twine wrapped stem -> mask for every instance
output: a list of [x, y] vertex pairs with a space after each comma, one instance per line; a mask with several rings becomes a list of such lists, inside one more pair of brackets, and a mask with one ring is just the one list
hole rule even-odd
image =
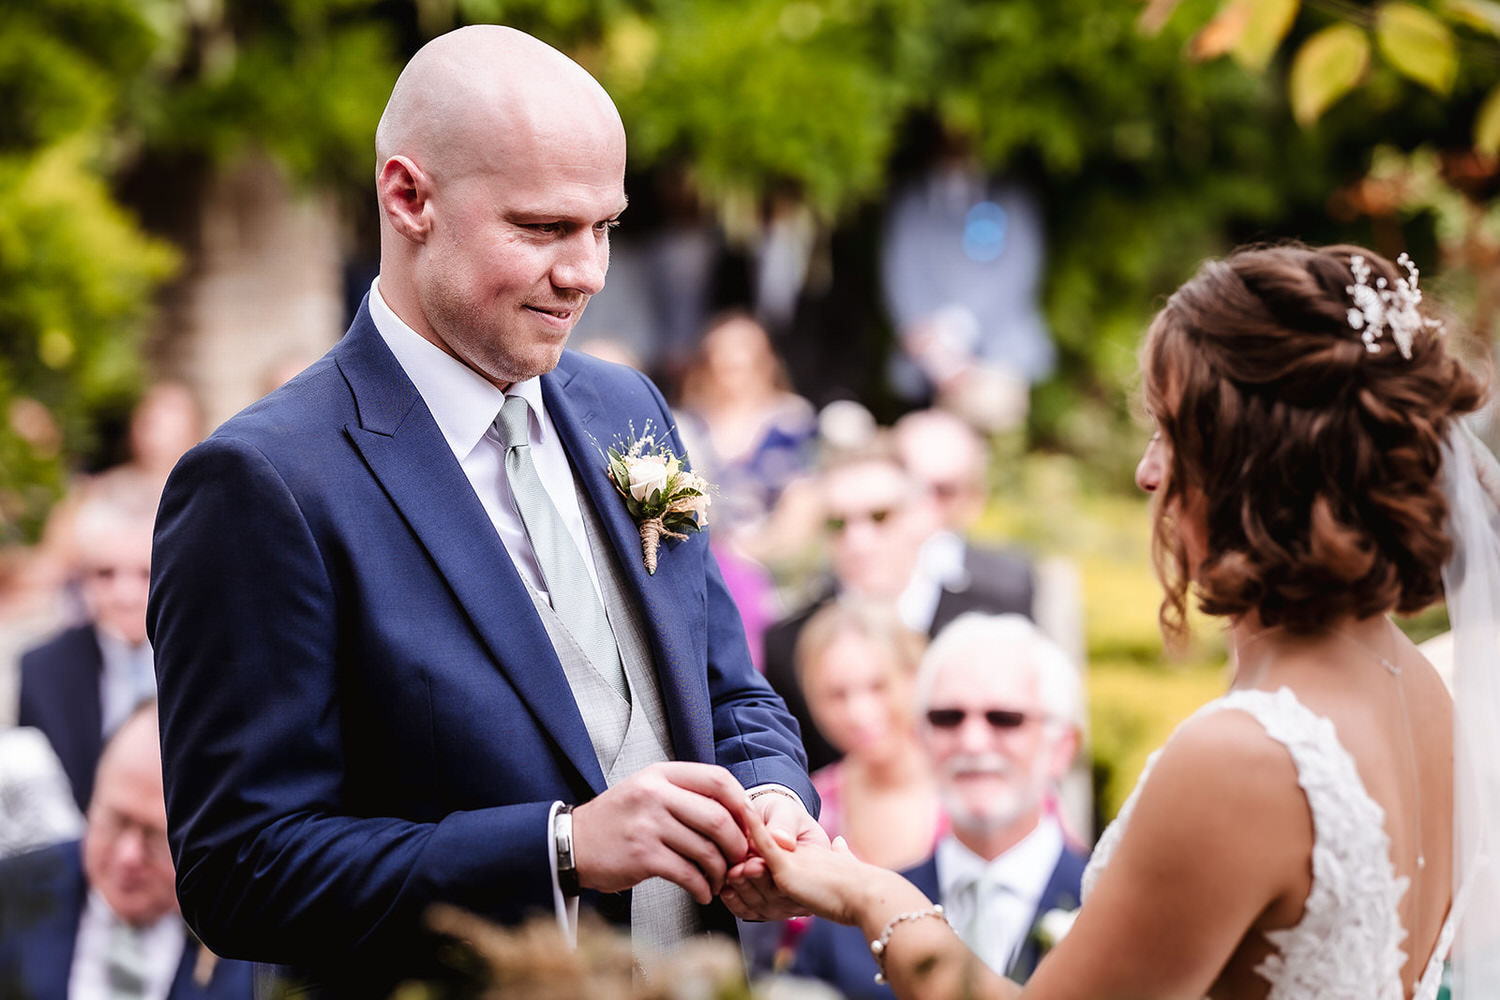
[[676, 532], [666, 528], [661, 517], [653, 517], [642, 522], [639, 529], [642, 542], [644, 559], [648, 574], [654, 575], [657, 567], [660, 540], [663, 535], [683, 541], [688, 537], [685, 533]]

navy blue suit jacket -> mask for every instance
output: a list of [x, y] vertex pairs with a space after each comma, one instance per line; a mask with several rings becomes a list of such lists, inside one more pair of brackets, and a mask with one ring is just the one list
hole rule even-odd
[[[0, 862], [0, 996], [45, 1000], [66, 1000], [78, 929], [87, 898], [87, 885], [82, 867], [80, 843], [74, 840]], [[215, 964], [209, 983], [199, 986], [192, 977], [201, 947], [189, 937], [167, 1000], [249, 1000], [252, 996], [252, 965], [243, 962], [221, 961]]]
[[[791, 970], [792, 974], [817, 979], [828, 983], [850, 1000], [895, 1000], [889, 985], [877, 985], [874, 980], [877, 967], [861, 930], [816, 918], [802, 938]], [[1079, 904], [1081, 879], [1087, 859], [1065, 846], [1039, 901], [1032, 923], [1054, 908], [1076, 909]], [[930, 899], [941, 901], [935, 857], [901, 873]], [[1031, 975], [1041, 957], [1035, 939], [1028, 935], [1006, 975], [1022, 983]]]
[[86, 812], [102, 743], [102, 707], [101, 698], [102, 654], [92, 624], [70, 628], [21, 656], [18, 725], [36, 727], [47, 736], [66, 773], [81, 811]]
[[[158, 672], [167, 805], [184, 916], [203, 940], [219, 954], [298, 966], [328, 984], [430, 972], [430, 944], [416, 940], [420, 914], [434, 900], [453, 903], [507, 923], [551, 908], [547, 814], [554, 799], [579, 804], [607, 788], [583, 720], [524, 584], [436, 423], [362, 307], [345, 339], [301, 376], [233, 418], [183, 458], [167, 484], [157, 522], [149, 619]], [[779, 781], [817, 809], [794, 722], [751, 664], [740, 621], [703, 533], [664, 544], [657, 573], [646, 575], [637, 528], [607, 478], [600, 448], [644, 425], [674, 426], [658, 390], [638, 372], [568, 352], [541, 384], [545, 401], [588, 501], [598, 511], [649, 632], [677, 759], [723, 764], [745, 785]]]

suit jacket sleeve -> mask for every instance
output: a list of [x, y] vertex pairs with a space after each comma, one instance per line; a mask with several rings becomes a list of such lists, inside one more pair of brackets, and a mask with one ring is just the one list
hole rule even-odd
[[351, 613], [329, 575], [341, 553], [322, 550], [297, 499], [272, 463], [253, 444], [218, 435], [187, 454], [167, 484], [158, 518], [149, 616], [158, 672], [167, 810], [183, 915], [206, 944], [220, 955], [307, 966], [372, 948], [392, 934], [410, 934], [425, 903], [440, 899], [494, 914], [497, 897], [545, 898], [549, 890], [545, 818], [549, 801], [450, 813], [434, 823], [348, 813], [339, 674], [360, 669], [340, 648], [340, 618]]
[[[706, 585], [707, 637], [707, 680], [711, 710], [715, 762], [727, 768], [746, 787], [775, 782], [794, 790], [814, 817], [818, 816], [819, 802], [808, 775], [807, 762], [797, 725], [781, 699], [752, 664], [741, 617], [726, 586], [705, 534], [689, 538], [701, 554]], [[664, 399], [651, 381], [639, 376], [648, 388], [666, 427], [675, 427]], [[686, 452], [674, 429], [672, 446], [680, 456]]]

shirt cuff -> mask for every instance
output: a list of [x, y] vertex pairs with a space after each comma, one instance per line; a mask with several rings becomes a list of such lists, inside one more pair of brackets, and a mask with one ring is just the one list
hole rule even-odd
[[790, 798], [803, 808], [804, 812], [809, 812], [806, 808], [805, 804], [798, 794], [788, 787], [779, 783], [763, 783], [747, 789], [747, 794], [752, 801], [762, 794], [780, 794]]
[[559, 809], [564, 803], [556, 800], [549, 810], [547, 821], [546, 841], [548, 845], [549, 865], [555, 914], [562, 934], [571, 947], [576, 947], [579, 903], [578, 897], [566, 897], [561, 888], [558, 873], [558, 863], [556, 838], [554, 834], [556, 817]]

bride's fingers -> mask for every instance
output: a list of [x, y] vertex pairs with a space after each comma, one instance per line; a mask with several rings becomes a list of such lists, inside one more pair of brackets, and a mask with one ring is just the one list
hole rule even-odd
[[776, 842], [781, 848], [787, 851], [794, 851], [796, 847], [796, 841], [794, 836], [790, 833], [784, 830], [778, 828], [769, 831]]
[[849, 847], [844, 837], [841, 835], [834, 838], [831, 846], [834, 852], [852, 856], [852, 851]]
[[770, 863], [772, 859], [784, 852], [784, 848], [775, 839], [772, 832], [766, 826], [757, 813], [751, 812], [748, 818], [748, 833], [757, 853]]

